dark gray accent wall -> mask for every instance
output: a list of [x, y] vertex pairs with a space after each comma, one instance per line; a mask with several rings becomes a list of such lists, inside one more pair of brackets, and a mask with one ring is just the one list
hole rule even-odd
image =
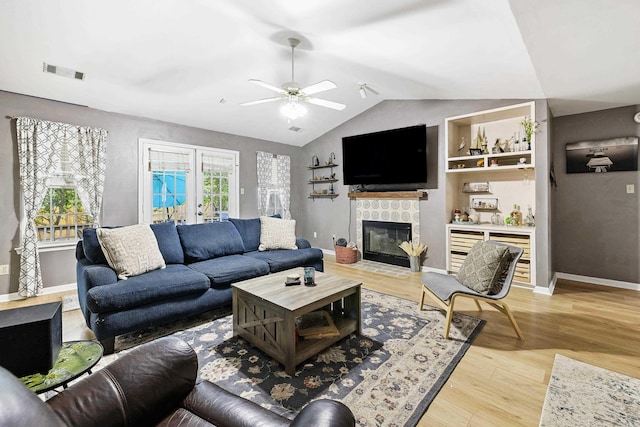
[[[0, 91], [0, 180], [2, 186], [0, 196], [0, 264], [10, 264], [10, 276], [0, 276], [0, 295], [18, 292], [19, 257], [14, 249], [20, 246], [20, 234], [19, 223], [21, 214], [18, 159], [15, 138], [15, 120], [8, 120], [6, 116], [25, 116], [73, 124], [100, 127], [109, 131], [107, 142], [107, 162], [102, 225], [124, 225], [137, 223], [138, 196], [137, 192], [138, 172], [138, 137], [240, 151], [240, 187], [244, 188], [245, 194], [240, 196], [240, 217], [253, 217], [257, 216], [256, 154], [258, 150], [291, 156], [292, 166], [292, 188], [291, 211], [294, 218], [301, 217], [304, 201], [300, 200], [305, 191], [303, 169], [297, 165], [305, 164], [300, 157], [302, 150], [298, 147], [130, 116]], [[44, 287], [75, 283], [75, 259], [73, 250], [41, 253]]]
[[[638, 192], [640, 188], [640, 174], [636, 171], [605, 173], [566, 174], [565, 144], [573, 142], [640, 135], [640, 126], [633, 121], [633, 115], [640, 110], [639, 105], [554, 118], [553, 131], [553, 156], [558, 185], [551, 193], [553, 202], [552, 217], [554, 270], [558, 272], [635, 283], [640, 283], [640, 222]], [[635, 184], [635, 194], [626, 194], [626, 184]]]
[[[414, 101], [384, 101], [303, 147], [305, 160], [309, 165], [314, 154], [326, 160], [332, 151], [336, 154], [338, 164], [342, 165], [342, 154], [341, 149], [342, 137], [426, 123], [430, 131], [428, 135], [428, 198], [420, 202], [421, 239], [429, 248], [427, 257], [423, 263], [427, 268], [446, 269], [446, 238], [444, 225], [451, 219], [445, 207], [445, 139], [444, 118], [451, 117], [523, 102], [527, 100], [418, 100]], [[332, 234], [355, 242], [355, 202], [347, 198], [348, 187], [342, 184], [342, 171], [339, 167], [337, 176], [340, 180], [335, 187], [338, 197], [332, 201], [324, 199], [307, 200], [304, 207], [305, 217], [303, 234], [310, 237], [313, 245], [328, 249], [333, 249]], [[547, 169], [543, 163], [540, 172], [536, 171], [536, 179], [543, 178], [542, 193], [537, 201], [542, 207], [537, 210], [541, 220], [548, 219], [548, 213]], [[547, 126], [543, 126], [536, 140], [540, 147], [536, 155], [547, 157]], [[547, 118], [547, 102], [540, 100], [536, 118], [539, 122]], [[537, 238], [538, 251], [548, 254], [548, 237]], [[550, 271], [543, 272], [537, 271], [540, 278], [537, 285], [548, 287]], [[548, 269], [551, 262], [544, 262], [543, 267]], [[317, 238], [312, 238], [313, 232], [317, 232]], [[546, 228], [541, 223], [541, 230]]]

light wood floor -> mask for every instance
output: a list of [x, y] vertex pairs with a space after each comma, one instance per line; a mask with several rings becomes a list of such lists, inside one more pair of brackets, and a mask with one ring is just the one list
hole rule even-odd
[[[459, 301], [458, 311], [485, 319], [487, 323], [419, 423], [420, 426], [538, 426], [539, 419], [554, 358], [556, 353], [640, 379], [640, 292], [566, 281], [561, 281], [557, 285], [553, 296], [538, 295], [527, 289], [513, 288], [506, 300], [514, 313], [525, 337], [523, 341], [518, 340], [506, 317], [492, 308], [483, 304], [484, 311], [478, 312], [472, 300]], [[325, 271], [361, 280], [366, 288], [416, 301], [416, 310], [421, 290], [421, 273], [414, 273], [410, 278], [400, 279], [368, 272], [335, 263], [333, 256], [325, 256]], [[79, 309], [63, 314], [63, 334], [65, 340], [90, 338], [92, 334], [86, 327]], [[44, 303], [57, 297], [47, 295], [20, 304]], [[18, 305], [13, 302], [0, 305], [0, 309]]]

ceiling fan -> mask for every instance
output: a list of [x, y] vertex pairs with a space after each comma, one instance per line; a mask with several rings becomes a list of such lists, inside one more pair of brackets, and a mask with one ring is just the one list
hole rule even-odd
[[249, 79], [249, 81], [255, 84], [271, 90], [279, 94], [279, 96], [242, 103], [241, 106], [247, 106], [276, 101], [283, 100], [289, 101], [281, 108], [281, 112], [290, 119], [295, 119], [306, 114], [306, 109], [300, 102], [304, 102], [336, 110], [341, 111], [347, 106], [340, 103], [312, 97], [310, 96], [331, 89], [337, 88], [336, 84], [328, 79], [300, 89], [300, 85], [294, 81], [294, 49], [301, 42], [297, 39], [289, 37], [288, 41], [291, 48], [291, 82], [286, 83], [280, 88], [256, 79]]

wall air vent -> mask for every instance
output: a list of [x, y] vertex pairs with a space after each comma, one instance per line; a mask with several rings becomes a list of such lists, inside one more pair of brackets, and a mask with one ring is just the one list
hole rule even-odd
[[43, 71], [47, 73], [55, 74], [59, 76], [80, 80], [84, 80], [85, 73], [77, 71], [67, 68], [49, 64], [43, 62]]
[[301, 132], [302, 130], [302, 128], [294, 126], [291, 126], [288, 130], [295, 132]]

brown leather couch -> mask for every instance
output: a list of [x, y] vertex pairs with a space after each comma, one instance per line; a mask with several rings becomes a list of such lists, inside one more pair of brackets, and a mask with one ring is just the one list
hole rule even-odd
[[166, 337], [138, 347], [129, 352], [101, 370], [94, 373], [44, 402], [40, 399], [4, 368], [0, 368], [0, 426], [49, 426], [195, 426], [264, 427], [295, 426], [302, 427], [325, 426], [347, 427], [355, 425], [355, 419], [350, 410], [340, 402], [329, 400], [319, 400], [309, 403], [292, 421], [277, 415], [254, 403], [234, 395], [207, 381], [196, 383], [198, 364], [197, 356], [191, 347], [183, 341], [174, 337]]

